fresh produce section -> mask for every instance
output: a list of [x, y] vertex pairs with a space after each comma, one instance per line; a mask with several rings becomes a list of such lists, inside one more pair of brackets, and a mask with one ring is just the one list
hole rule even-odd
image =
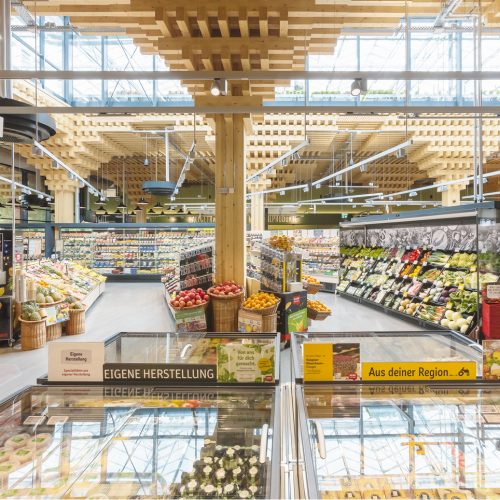
[[357, 297], [422, 322], [454, 330], [463, 334], [469, 334], [477, 324], [477, 313], [481, 298], [478, 292], [485, 284], [498, 282], [500, 276], [491, 272], [478, 272], [476, 268], [477, 254], [460, 251], [450, 252], [425, 248], [390, 249], [354, 247], [341, 247], [342, 265], [338, 290], [347, 295]]

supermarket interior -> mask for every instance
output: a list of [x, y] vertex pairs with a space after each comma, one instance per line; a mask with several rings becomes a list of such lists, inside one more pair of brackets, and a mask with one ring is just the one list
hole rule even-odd
[[500, 0], [193, 0], [0, 0], [0, 498], [171, 499], [500, 499]]

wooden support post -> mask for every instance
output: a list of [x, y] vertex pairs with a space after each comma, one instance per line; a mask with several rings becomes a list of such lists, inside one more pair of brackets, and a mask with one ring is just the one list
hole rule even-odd
[[442, 192], [442, 206], [452, 206], [460, 204], [461, 195], [461, 191], [467, 187], [463, 184], [459, 184], [457, 185], [449, 185], [447, 190]]
[[216, 135], [215, 196], [215, 208], [216, 222], [215, 226], [216, 281], [233, 280], [241, 285], [245, 286], [246, 270], [245, 241], [246, 231], [246, 212], [245, 207], [246, 195], [245, 172], [245, 148], [244, 115], [215, 115]]
[[68, 188], [70, 189], [59, 189], [54, 191], [54, 197], [55, 223], [75, 223], [75, 194], [76, 194], [74, 189]]
[[264, 206], [264, 195], [256, 195], [251, 197], [250, 227], [252, 231], [265, 231], [265, 223], [264, 219], [265, 215]]

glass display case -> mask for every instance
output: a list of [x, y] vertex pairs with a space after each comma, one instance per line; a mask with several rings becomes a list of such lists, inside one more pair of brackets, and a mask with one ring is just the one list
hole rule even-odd
[[272, 389], [254, 389], [126, 387], [121, 386], [105, 387], [47, 386], [29, 388], [9, 399], [0, 407], [1, 445], [0, 480], [2, 497], [17, 498], [215, 498], [279, 498], [279, 438], [275, 430], [278, 426], [279, 394]]
[[[9, 497], [116, 498], [280, 498], [281, 456], [281, 400], [277, 382], [279, 345], [276, 335], [264, 335], [258, 339], [236, 334], [181, 335], [174, 333], [122, 333], [106, 340], [103, 373], [120, 370], [121, 376], [90, 387], [87, 381], [62, 384], [41, 379], [43, 386], [29, 387], [0, 405], [0, 494]], [[232, 377], [227, 378], [225, 369], [231, 367], [233, 352], [240, 356], [244, 354], [244, 374], [248, 375], [248, 365], [269, 366], [273, 374], [272, 380], [239, 380], [240, 372], [234, 368]], [[193, 373], [214, 365], [220, 377], [209, 380], [194, 377]], [[123, 373], [136, 372], [140, 366], [152, 377], [148, 380], [130, 380]], [[168, 370], [179, 372], [181, 378], [165, 380], [157, 375]], [[260, 363], [249, 362], [247, 354], [254, 350]]]
[[[481, 372], [482, 351], [478, 345], [453, 332], [433, 332], [343, 333], [295, 334], [292, 340], [292, 376], [295, 380], [295, 438], [298, 443], [299, 498], [351, 499], [382, 499], [389, 498], [438, 499], [495, 498], [500, 495], [498, 476], [500, 460], [500, 385], [482, 381], [472, 375], [471, 380], [421, 380], [414, 378], [374, 382], [337, 380], [335, 368], [331, 381], [309, 382], [306, 378], [306, 346], [330, 343], [337, 346], [358, 344], [361, 364], [381, 362], [389, 365], [408, 366], [413, 362], [445, 366], [447, 361], [472, 362], [476, 364], [478, 378]], [[338, 370], [343, 371], [347, 359], [341, 357]]]
[[500, 460], [500, 387], [472, 383], [461, 385], [362, 385], [308, 386], [298, 387], [296, 396], [299, 410], [299, 432], [303, 445], [304, 461], [302, 498], [346, 499], [351, 498], [379, 499], [386, 498], [444, 499], [497, 498], [500, 494], [498, 475]]
[[149, 276], [158, 277], [167, 268], [178, 263], [180, 252], [206, 244], [211, 244], [214, 240], [213, 228], [208, 224], [199, 226], [180, 227], [154, 226], [140, 227], [140, 225], [129, 224], [122, 228], [105, 225], [94, 225], [88, 228], [79, 226], [59, 227], [59, 238], [61, 242], [61, 258], [75, 261], [92, 268], [102, 274], [109, 276]]

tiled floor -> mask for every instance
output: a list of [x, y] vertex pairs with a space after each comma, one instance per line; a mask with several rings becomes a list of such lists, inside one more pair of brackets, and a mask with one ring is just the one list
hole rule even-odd
[[[174, 327], [162, 294], [162, 285], [149, 283], [107, 283], [105, 292], [87, 314], [87, 334], [73, 337], [63, 337], [60, 341], [80, 341], [103, 340], [121, 331], [142, 332], [173, 331]], [[415, 325], [372, 308], [360, 305], [339, 296], [323, 293], [317, 296], [334, 310], [332, 315], [323, 322], [313, 322], [310, 331], [387, 331], [402, 330], [409, 331], [418, 329]], [[47, 373], [48, 355], [47, 347], [33, 351], [22, 352], [19, 345], [12, 349], [0, 347], [0, 368], [2, 375], [0, 382], [0, 400], [25, 386], [36, 383], [36, 378]], [[284, 364], [289, 357], [285, 356]]]

